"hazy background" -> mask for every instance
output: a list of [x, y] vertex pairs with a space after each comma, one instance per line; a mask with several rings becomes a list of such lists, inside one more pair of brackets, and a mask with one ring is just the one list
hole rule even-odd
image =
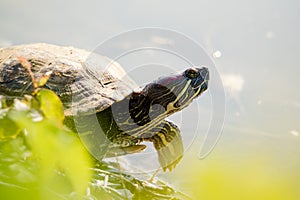
[[[177, 1], [105, 1], [62, 1], [56, 0], [46, 1], [30, 0], [26, 1], [8, 0], [0, 0], [0, 46], [5, 46], [28, 43], [44, 42], [62, 45], [69, 45], [86, 49], [91, 51], [101, 42], [110, 37], [123, 31], [141, 27], [161, 27], [175, 30], [185, 34], [201, 44], [214, 61], [223, 81], [226, 92], [226, 116], [222, 137], [213, 152], [204, 160], [198, 160], [199, 147], [196, 141], [189, 150], [186, 157], [173, 174], [162, 175], [164, 179], [171, 180], [189, 193], [195, 193], [188, 185], [197, 185], [197, 180], [202, 183], [208, 180], [212, 181], [212, 192], [217, 192], [227, 183], [232, 183], [231, 178], [235, 176], [240, 177], [232, 188], [238, 187], [240, 191], [251, 191], [248, 187], [249, 179], [255, 182], [253, 187], [262, 191], [288, 186], [286, 190], [277, 192], [293, 194], [289, 199], [300, 199], [299, 193], [294, 187], [300, 183], [300, 125], [299, 121], [300, 107], [299, 79], [300, 71], [299, 61], [300, 45], [299, 37], [300, 33], [300, 1], [295, 0], [279, 1], [261, 1], [257, 0], [249, 1]], [[193, 123], [195, 116], [191, 115], [189, 122]], [[211, 174], [208, 178], [201, 179], [202, 175]], [[213, 199], [208, 191], [207, 199]], [[214, 169], [218, 170], [222, 169], [220, 173], [215, 173]], [[201, 177], [196, 180], [195, 173]], [[273, 184], [278, 185], [268, 188]], [[213, 176], [218, 177], [211, 180]]]

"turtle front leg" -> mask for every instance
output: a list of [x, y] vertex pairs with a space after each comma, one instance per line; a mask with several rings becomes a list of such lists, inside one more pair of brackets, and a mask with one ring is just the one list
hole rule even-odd
[[173, 170], [182, 158], [183, 154], [183, 146], [180, 131], [176, 125], [170, 121], [164, 120], [160, 126], [159, 125], [159, 130], [155, 135], [150, 138], [149, 137], [149, 141], [153, 142], [155, 149], [157, 150], [159, 162], [164, 172], [168, 169], [171, 171]]

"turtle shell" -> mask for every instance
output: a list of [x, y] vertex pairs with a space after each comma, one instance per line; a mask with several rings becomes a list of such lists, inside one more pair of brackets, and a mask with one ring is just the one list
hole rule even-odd
[[136, 83], [129, 78], [124, 70], [119, 64], [104, 56], [84, 50], [72, 47], [64, 47], [48, 44], [41, 43], [37, 44], [32, 44], [8, 47], [0, 49], [0, 95], [9, 96], [22, 96], [25, 94], [30, 94], [33, 90], [32, 81], [27, 70], [20, 64], [18, 57], [23, 57], [29, 61], [32, 66], [31, 70], [36, 78], [50, 73], [50, 77], [44, 87], [54, 91], [61, 99], [64, 105], [66, 115], [74, 115], [84, 113], [88, 114], [101, 111], [112, 105], [113, 103], [121, 100], [131, 93], [134, 89], [138, 87]]

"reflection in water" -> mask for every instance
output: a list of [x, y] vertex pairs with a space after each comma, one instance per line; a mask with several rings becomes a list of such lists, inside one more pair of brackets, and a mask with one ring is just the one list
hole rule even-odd
[[229, 92], [230, 95], [238, 95], [238, 93], [242, 91], [244, 84], [245, 81], [242, 75], [236, 74], [222, 74], [221, 76], [223, 84], [224, 87], [227, 92]]
[[218, 51], [213, 52], [213, 57], [216, 58], [220, 58], [222, 55], [221, 51], [217, 50]]
[[275, 38], [275, 33], [271, 31], [268, 31], [268, 33], [267, 31], [265, 35], [267, 39], [271, 39]]
[[300, 135], [298, 131], [294, 130], [291, 130], [290, 133], [291, 134], [294, 136], [299, 136]]

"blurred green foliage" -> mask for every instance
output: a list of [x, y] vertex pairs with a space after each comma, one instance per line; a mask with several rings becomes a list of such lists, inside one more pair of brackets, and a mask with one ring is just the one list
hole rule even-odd
[[92, 199], [181, 199], [186, 197], [184, 195], [176, 191], [164, 183], [156, 179], [154, 183], [150, 183], [146, 181], [140, 180], [128, 174], [122, 173], [117, 163], [108, 164], [100, 161], [95, 161], [85, 149], [81, 143], [76, 133], [71, 132], [63, 123], [64, 119], [63, 105], [54, 92], [46, 89], [38, 89], [32, 97], [28, 95], [23, 98], [7, 99], [0, 96], [0, 199]]
[[254, 158], [242, 160], [243, 159], [236, 159], [234, 163], [229, 163], [231, 159], [226, 159], [225, 153], [221, 153], [222, 159], [208, 158], [204, 160], [197, 159], [194, 155], [184, 157], [190, 166], [187, 170], [186, 166], [178, 169], [175, 176], [177, 180], [184, 180], [183, 186], [181, 189], [189, 192], [193, 199], [214, 200], [299, 200], [300, 196], [299, 185], [300, 175], [298, 171], [283, 171], [287, 169], [279, 169], [272, 163], [268, 163], [264, 157], [263, 153]]
[[1, 102], [0, 119], [0, 146], [1, 150], [0, 155], [0, 179], [1, 183], [0, 188], [0, 195], [6, 199], [14, 199], [11, 197], [19, 197], [23, 199], [53, 199], [59, 194], [67, 194], [74, 192], [79, 195], [84, 195], [88, 186], [88, 182], [91, 177], [91, 172], [88, 168], [92, 166], [91, 160], [76, 135], [68, 130], [63, 124], [64, 115], [62, 104], [59, 99], [51, 90], [41, 89], [37, 91], [36, 98], [27, 95], [23, 100], [14, 99], [11, 106], [6, 106], [6, 100], [2, 98]]

